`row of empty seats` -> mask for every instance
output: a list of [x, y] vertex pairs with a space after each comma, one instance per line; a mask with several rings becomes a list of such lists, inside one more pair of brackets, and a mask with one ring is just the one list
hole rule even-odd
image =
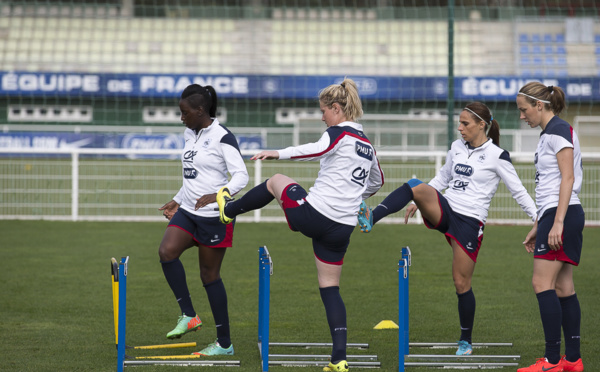
[[[133, 18], [94, 18], [11, 16], [0, 18], [0, 70], [133, 73], [308, 74], [352, 74], [415, 76], [443, 76], [447, 74], [448, 56], [447, 23], [439, 21], [372, 20], [367, 18], [350, 22], [339, 20], [324, 21], [316, 19], [264, 20]], [[537, 31], [515, 30], [512, 22], [478, 22], [466, 21], [455, 23], [454, 52], [455, 74], [472, 76], [530, 74], [534, 71], [549, 75], [599, 75], [600, 69], [600, 27], [596, 36], [598, 44], [590, 49], [576, 48], [565, 42], [564, 31], [554, 23], [546, 34]]]

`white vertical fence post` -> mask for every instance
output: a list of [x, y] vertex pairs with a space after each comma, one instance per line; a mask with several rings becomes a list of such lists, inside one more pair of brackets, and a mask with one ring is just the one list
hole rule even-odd
[[75, 150], [71, 153], [72, 161], [72, 177], [71, 200], [71, 217], [73, 221], [78, 221], [78, 207], [79, 201], [78, 203], [79, 185], [78, 181], [79, 179], [79, 153]]

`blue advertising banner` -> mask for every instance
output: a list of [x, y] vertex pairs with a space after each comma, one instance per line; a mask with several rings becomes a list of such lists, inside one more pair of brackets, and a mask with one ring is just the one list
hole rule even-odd
[[[344, 76], [291, 76], [243, 75], [111, 74], [46, 73], [14, 72], [0, 72], [0, 94], [6, 97], [25, 96], [84, 97], [100, 96], [105, 97], [160, 98], [175, 98], [188, 84], [212, 85], [221, 97], [263, 99], [304, 99], [317, 98], [319, 91], [330, 84], [340, 83]], [[581, 102], [600, 102], [600, 77], [572, 78], [527, 79], [519, 77], [456, 77], [455, 82], [455, 100], [513, 100], [520, 87], [529, 81], [541, 81], [547, 85], [559, 86], [565, 90], [568, 99], [574, 99]], [[363, 99], [394, 100], [445, 100], [447, 96], [447, 77], [406, 77], [350, 76], [356, 81]]]
[[[121, 134], [87, 133], [41, 132], [9, 132], [0, 134], [0, 151], [4, 148], [24, 150], [20, 155], [27, 155], [29, 149], [48, 150], [67, 150], [84, 148], [150, 150], [172, 150], [183, 149], [185, 142], [183, 134], [151, 134], [133, 133]], [[256, 149], [263, 148], [265, 144], [260, 136], [246, 136], [237, 136], [240, 149]], [[150, 155], [130, 154], [125, 157], [132, 159], [146, 158], [178, 159], [180, 155]], [[61, 156], [68, 156], [67, 153]]]

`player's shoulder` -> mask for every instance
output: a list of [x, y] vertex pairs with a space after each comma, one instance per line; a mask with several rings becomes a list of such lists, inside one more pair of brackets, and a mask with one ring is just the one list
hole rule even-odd
[[562, 137], [570, 141], [572, 141], [573, 134], [573, 130], [570, 124], [557, 116], [554, 116], [548, 123], [543, 133], [547, 135], [553, 135], [557, 136]]

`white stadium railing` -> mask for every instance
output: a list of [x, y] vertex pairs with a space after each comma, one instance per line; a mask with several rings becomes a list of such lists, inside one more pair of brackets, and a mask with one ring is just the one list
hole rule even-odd
[[[0, 219], [27, 219], [81, 221], [165, 221], [158, 208], [171, 199], [181, 185], [181, 170], [178, 158], [181, 150], [92, 149], [88, 148], [47, 150], [31, 148], [24, 153], [24, 149], [0, 148]], [[378, 156], [385, 174], [385, 186], [368, 201], [368, 205], [376, 205], [392, 191], [414, 176], [428, 182], [442, 165], [446, 155], [446, 151], [379, 151]], [[248, 185], [240, 194], [276, 173], [285, 173], [308, 189], [313, 183], [318, 171], [318, 162], [260, 161], [246, 161], [251, 179]], [[600, 172], [600, 153], [584, 153], [584, 181], [581, 197], [586, 214], [586, 224], [590, 226], [600, 226], [600, 205], [598, 183]], [[530, 224], [531, 222], [501, 182], [491, 206], [488, 223], [505, 224]], [[532, 153], [513, 152], [511, 157], [524, 184], [532, 196], [534, 195], [534, 170]], [[238, 217], [238, 222], [284, 222], [284, 217], [275, 202], [264, 208]], [[402, 223], [404, 214], [401, 212], [382, 221], [386, 223]], [[243, 150], [243, 156], [250, 156], [258, 151]], [[413, 218], [411, 223], [421, 223], [419, 219]]]

